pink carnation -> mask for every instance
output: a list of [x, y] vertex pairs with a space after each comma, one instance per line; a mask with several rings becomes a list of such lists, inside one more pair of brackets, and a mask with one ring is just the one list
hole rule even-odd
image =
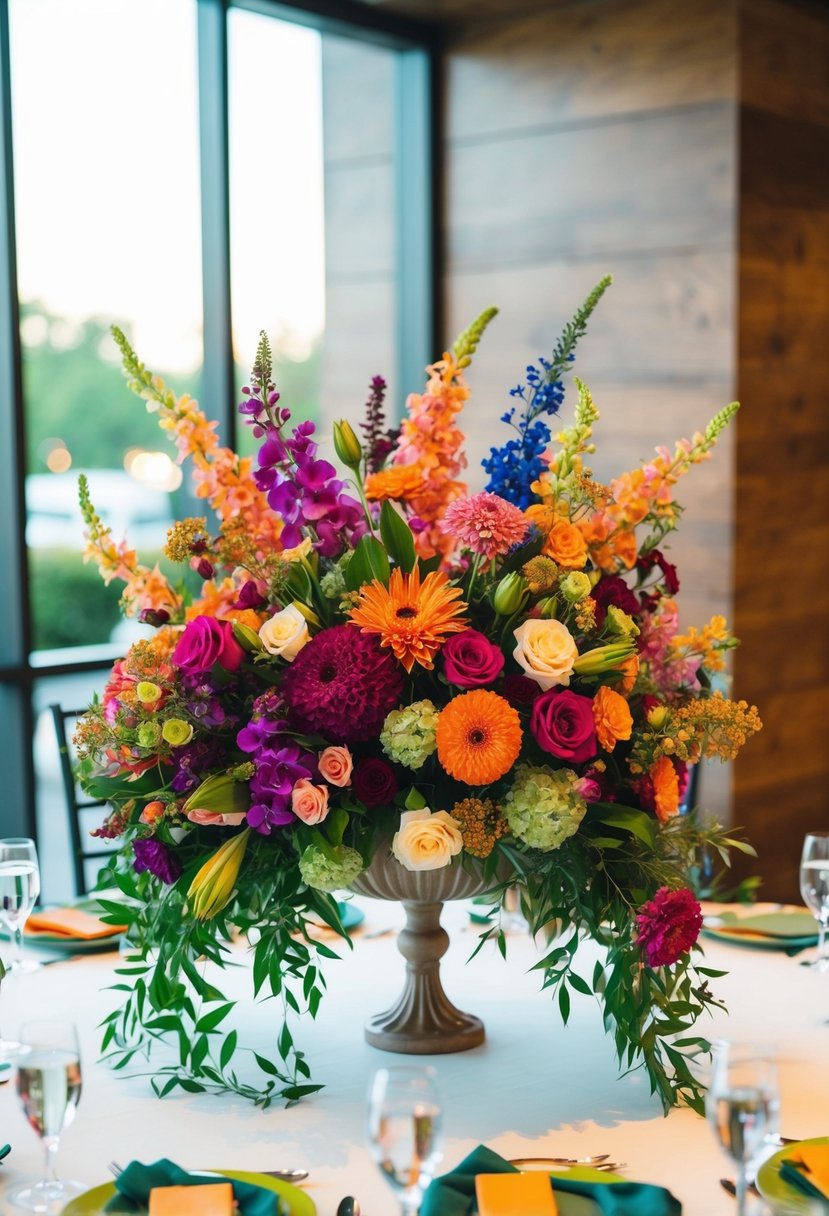
[[691, 949], [698, 939], [702, 924], [701, 908], [692, 891], [686, 888], [671, 891], [663, 886], [655, 894], [652, 900], [644, 904], [636, 918], [638, 933], [635, 943], [642, 949], [647, 965], [653, 968], [672, 965]]
[[462, 546], [488, 559], [504, 554], [514, 545], [520, 543], [526, 535], [528, 524], [523, 514], [517, 507], [495, 494], [484, 491], [470, 497], [457, 499], [449, 505], [443, 517], [442, 524], [444, 531], [458, 538]]

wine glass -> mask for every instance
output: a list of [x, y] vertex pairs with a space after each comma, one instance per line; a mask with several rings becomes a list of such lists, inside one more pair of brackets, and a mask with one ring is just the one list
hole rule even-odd
[[26, 1023], [21, 1030], [22, 1045], [17, 1059], [17, 1090], [28, 1122], [44, 1142], [45, 1154], [44, 1176], [40, 1181], [25, 1183], [10, 1194], [9, 1199], [16, 1206], [35, 1212], [49, 1212], [61, 1207], [85, 1189], [82, 1185], [74, 1181], [59, 1180], [54, 1172], [61, 1132], [73, 1121], [81, 1090], [81, 1066], [77, 1032], [73, 1023], [55, 1020], [38, 1020]]
[[723, 1149], [737, 1166], [736, 1190], [737, 1216], [746, 1216], [748, 1169], [771, 1136], [776, 1135], [779, 1109], [779, 1096], [775, 1055], [769, 1046], [721, 1041], [713, 1045], [711, 1076], [706, 1101], [707, 1116]]
[[368, 1098], [368, 1137], [374, 1157], [401, 1204], [401, 1216], [416, 1216], [425, 1190], [431, 1181], [436, 1166], [441, 1157], [441, 1110], [435, 1070], [431, 1067], [401, 1066], [377, 1069], [371, 1081]]
[[829, 971], [829, 952], [827, 952], [827, 930], [829, 930], [829, 832], [816, 832], [805, 835], [800, 868], [800, 887], [802, 898], [818, 922], [818, 945], [816, 958], [810, 965], [821, 971]]
[[37, 970], [43, 965], [39, 962], [22, 958], [22, 938], [24, 925], [32, 911], [40, 891], [40, 876], [35, 842], [29, 838], [16, 837], [0, 839], [0, 919], [8, 928], [12, 938], [13, 948], [12, 957], [7, 970], [13, 974], [29, 973]]

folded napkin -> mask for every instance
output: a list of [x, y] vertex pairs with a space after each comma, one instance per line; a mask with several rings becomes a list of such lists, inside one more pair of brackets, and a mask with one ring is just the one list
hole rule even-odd
[[821, 1199], [829, 1209], [829, 1143], [825, 1144], [799, 1145], [780, 1164], [780, 1176], [785, 1182], [811, 1197]]
[[124, 931], [127, 926], [115, 926], [107, 924], [95, 916], [81, 909], [73, 907], [63, 907], [44, 910], [34, 913], [27, 920], [25, 930], [27, 935], [36, 936], [41, 933], [58, 934], [65, 937], [83, 940], [93, 940], [115, 935]]
[[[174, 1186], [200, 1186], [218, 1180], [201, 1175], [188, 1173], [167, 1159], [162, 1159], [149, 1165], [138, 1162], [131, 1162], [115, 1180], [117, 1194], [107, 1202], [103, 1211], [118, 1213], [146, 1212], [149, 1202], [149, 1195], [152, 1188]], [[287, 1210], [277, 1194], [251, 1184], [231, 1179], [234, 1196], [242, 1216], [287, 1216]]]
[[[562, 1174], [552, 1180], [553, 1194], [572, 1194], [591, 1198], [603, 1216], [681, 1216], [681, 1205], [669, 1191], [652, 1185], [628, 1182], [604, 1183], [579, 1181]], [[484, 1146], [480, 1146], [471, 1153], [451, 1172], [434, 1180], [426, 1192], [420, 1210], [420, 1216], [472, 1216], [475, 1212], [475, 1176], [480, 1173], [489, 1174], [519, 1172], [500, 1156]]]

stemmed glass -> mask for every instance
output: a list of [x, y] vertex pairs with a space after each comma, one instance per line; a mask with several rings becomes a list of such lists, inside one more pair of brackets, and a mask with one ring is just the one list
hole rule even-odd
[[746, 1216], [748, 1170], [762, 1148], [778, 1130], [779, 1096], [776, 1061], [772, 1049], [763, 1045], [741, 1044], [722, 1041], [714, 1044], [711, 1077], [706, 1100], [706, 1114], [723, 1149], [737, 1166], [736, 1186], [737, 1216]]
[[401, 1204], [401, 1216], [416, 1216], [425, 1191], [433, 1176], [435, 1167], [441, 1157], [441, 1109], [435, 1071], [432, 1067], [403, 1066], [378, 1069], [370, 1082], [368, 1101], [368, 1137], [374, 1157]]
[[81, 1062], [76, 1028], [71, 1022], [38, 1020], [23, 1025], [21, 1037], [23, 1041], [18, 1057], [17, 1091], [29, 1124], [42, 1139], [45, 1150], [44, 1176], [40, 1181], [27, 1183], [9, 1195], [10, 1201], [17, 1206], [34, 1212], [49, 1212], [61, 1207], [85, 1189], [78, 1182], [59, 1180], [54, 1172], [61, 1132], [73, 1121], [81, 1090]]
[[829, 953], [827, 949], [827, 932], [829, 928], [829, 833], [817, 832], [805, 835], [800, 868], [800, 887], [802, 898], [818, 922], [819, 931], [817, 954], [814, 960], [810, 965], [821, 971], [829, 971]]
[[29, 838], [20, 837], [0, 839], [0, 920], [8, 927], [13, 943], [13, 954], [7, 969], [12, 975], [37, 971], [43, 964], [22, 957], [22, 938], [24, 925], [32, 911], [40, 891], [40, 876], [35, 843]]

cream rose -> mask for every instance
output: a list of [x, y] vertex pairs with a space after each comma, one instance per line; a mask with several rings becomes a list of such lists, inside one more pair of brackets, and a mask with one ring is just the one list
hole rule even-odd
[[338, 787], [344, 787], [350, 784], [353, 767], [353, 761], [349, 748], [342, 746], [328, 746], [320, 755], [318, 764], [321, 777], [327, 782]]
[[556, 620], [540, 619], [529, 619], [513, 632], [517, 645], [513, 652], [516, 660], [530, 678], [538, 683], [545, 690], [557, 685], [568, 686], [578, 652], [574, 639], [564, 624]]
[[259, 637], [266, 650], [271, 654], [292, 661], [309, 639], [308, 625], [304, 616], [295, 606], [290, 605], [264, 622], [259, 631]]
[[402, 812], [400, 826], [392, 841], [392, 852], [399, 862], [410, 871], [438, 869], [450, 864], [452, 857], [461, 852], [463, 841], [456, 821], [445, 811], [431, 812], [427, 807], [419, 810]]
[[320, 823], [327, 817], [329, 810], [328, 801], [329, 795], [327, 787], [315, 785], [306, 778], [300, 778], [294, 785], [291, 796], [292, 809], [294, 814], [306, 824], [313, 825]]

